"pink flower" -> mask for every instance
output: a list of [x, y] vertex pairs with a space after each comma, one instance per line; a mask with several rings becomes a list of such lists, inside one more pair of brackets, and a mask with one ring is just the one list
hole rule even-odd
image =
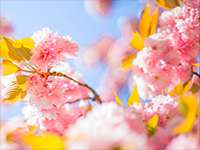
[[4, 17], [0, 16], [0, 34], [5, 35], [3, 36], [7, 36], [11, 34], [13, 30], [13, 28], [10, 22]]
[[198, 135], [188, 134], [183, 134], [181, 135], [180, 135], [174, 138], [171, 142], [166, 148], [166, 150], [173, 150], [171, 149], [176, 150], [182, 149], [185, 150], [196, 150], [198, 149], [200, 145], [199, 144], [198, 137], [199, 139]]
[[148, 139], [149, 144], [152, 148], [154, 150], [164, 150], [166, 148], [167, 144], [169, 144], [173, 137], [172, 133], [171, 132], [171, 128], [169, 129], [165, 127], [163, 128], [158, 127], [156, 132], [153, 136]]
[[96, 149], [94, 150], [101, 149], [108, 150], [116, 148], [129, 149], [151, 149], [147, 145], [146, 137], [144, 133], [138, 133], [137, 129], [132, 125], [131, 127], [129, 123], [132, 122], [132, 124], [137, 123], [137, 119], [133, 119], [135, 118], [134, 114], [131, 115], [132, 119], [127, 120], [128, 114], [127, 116], [125, 111], [119, 106], [114, 103], [106, 103], [99, 106], [94, 107], [94, 109], [89, 113], [88, 113], [86, 117], [78, 120], [74, 125], [70, 127], [66, 134], [67, 138], [67, 149]]
[[73, 104], [69, 105], [62, 105], [64, 106], [59, 108], [55, 107], [50, 109], [38, 109], [37, 106], [28, 104], [23, 109], [24, 118], [26, 119], [26, 123], [29, 125], [37, 125], [39, 130], [44, 131], [46, 131], [55, 133], [59, 135], [63, 135], [68, 127], [76, 122], [76, 120], [84, 116], [86, 116], [85, 115], [87, 111], [86, 107], [78, 107], [78, 106]]
[[[45, 130], [51, 132], [58, 133], [56, 134], [62, 135], [64, 134], [66, 129], [71, 125], [75, 123], [75, 121], [86, 114], [87, 113], [83, 110], [85, 109], [75, 108], [71, 109], [67, 109], [63, 108], [65, 109], [56, 109], [54, 110], [55, 114], [54, 118], [45, 118], [42, 122], [42, 124]], [[52, 113], [52, 110], [50, 110], [50, 113]], [[42, 112], [45, 113], [45, 111]]]
[[[0, 148], [4, 150], [25, 150], [25, 148], [22, 144], [19, 138], [20, 136], [20, 134], [17, 129], [22, 128], [20, 129], [25, 129], [26, 127], [26, 125], [23, 119], [18, 117], [14, 117], [16, 118], [9, 118], [9, 120], [4, 121], [0, 121], [0, 141], [1, 145]], [[13, 141], [12, 142], [8, 141], [8, 137], [9, 133], [10, 135], [9, 139]]]
[[112, 0], [91, 0], [93, 1], [89, 0], [84, 0], [84, 3], [86, 11], [91, 15], [98, 15], [96, 14], [103, 16], [107, 15], [109, 12], [111, 8], [112, 4]]
[[33, 54], [31, 60], [31, 62], [39, 68], [45, 71], [49, 68], [56, 65], [57, 64], [62, 62], [60, 61], [65, 61], [65, 59], [71, 57], [75, 55], [78, 47], [77, 44], [72, 41], [71, 40], [69, 37], [60, 36], [56, 33], [54, 33], [47, 28], [45, 28], [40, 31], [36, 32], [33, 34], [33, 38], [35, 42], [36, 45], [32, 52]]
[[184, 61], [183, 62], [180, 55], [179, 57], [178, 51], [171, 46], [170, 44], [171, 40], [165, 37], [160, 33], [158, 33], [153, 35], [147, 39], [145, 48], [137, 54], [137, 56], [133, 63], [134, 65], [133, 69], [134, 75], [134, 80], [138, 86], [138, 90], [142, 98], [151, 98], [157, 95], [164, 93], [168, 91], [175, 85], [181, 82], [183, 83], [187, 81], [191, 76], [192, 71], [191, 70], [191, 65]]
[[185, 4], [190, 7], [195, 8], [200, 8], [200, 0], [186, 0]]
[[163, 126], [164, 125], [168, 122], [168, 120], [173, 118], [173, 116], [177, 115], [178, 111], [178, 104], [175, 99], [169, 96], [166, 96], [161, 95], [154, 97], [151, 102], [143, 103], [145, 104], [141, 103], [138, 107], [138, 105], [135, 105], [133, 106], [142, 117], [142, 119], [146, 121], [150, 119], [153, 115], [157, 114], [159, 117], [159, 125]]
[[[178, 7], [170, 11], [167, 11], [163, 12], [160, 18], [160, 25], [159, 32], [160, 32], [165, 36], [171, 38], [171, 46], [178, 51], [182, 59], [190, 63], [194, 63], [195, 62], [197, 57], [200, 52], [200, 41], [199, 43], [200, 35], [200, 31], [199, 33], [200, 25], [199, 19], [200, 15], [200, 11], [199, 8], [192, 4], [192, 8], [185, 5], [182, 7]], [[200, 4], [200, 0], [198, 0]]]
[[30, 103], [33, 104], [38, 105], [36, 106], [40, 109], [50, 109], [53, 107], [60, 107], [67, 102], [71, 102], [88, 97], [88, 89], [79, 85], [78, 85], [72, 81], [69, 80], [61, 77], [50, 76], [47, 78], [45, 78], [40, 75], [31, 75], [29, 79], [29, 83], [28, 92], [30, 93], [31, 97]]
[[173, 9], [169, 11], [164, 11], [160, 17], [159, 28], [157, 33], [149, 37], [145, 42], [145, 47], [142, 51], [138, 53], [137, 57], [134, 61], [134, 67], [133, 69], [135, 82], [137, 83], [139, 92], [142, 98], [151, 98], [157, 95], [168, 92], [171, 88], [177, 84], [186, 82], [191, 78], [192, 70], [192, 63], [195, 63], [197, 61], [197, 57], [200, 53], [200, 42], [199, 44], [200, 34], [199, 30], [200, 28], [200, 24], [199, 19], [200, 15], [200, 11], [197, 7], [193, 8], [185, 5], [182, 7], [178, 7]]
[[88, 47], [84, 49], [82, 56], [82, 60], [85, 66], [86, 65], [87, 65], [91, 67], [91, 66], [95, 65], [101, 61], [105, 61], [106, 58], [105, 57], [107, 54], [109, 50], [112, 46], [113, 42], [114, 44], [114, 39], [112, 37], [108, 36], [103, 36], [93, 43]]

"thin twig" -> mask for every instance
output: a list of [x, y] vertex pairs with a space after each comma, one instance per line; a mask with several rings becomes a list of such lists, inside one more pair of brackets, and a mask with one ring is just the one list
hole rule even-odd
[[21, 71], [29, 73], [37, 73], [34, 71], [21, 69], [18, 71]]
[[196, 72], [192, 72], [192, 73], [200, 78], [200, 74], [199, 74]]
[[67, 75], [60, 72], [49, 72], [49, 76], [57, 76], [66, 78], [76, 83], [80, 86], [86, 87], [88, 89], [93, 93], [94, 97], [92, 100], [95, 100], [99, 102], [100, 103], [102, 103], [102, 101], [100, 97], [96, 91], [91, 87], [87, 84], [85, 83], [83, 83]]
[[[83, 98], [79, 98], [72, 101], [66, 101], [62, 104], [58, 107], [61, 108], [66, 104], [73, 104], [82, 100], [88, 100], [93, 98], [91, 97], [87, 97]], [[55, 106], [56, 108], [56, 105]]]
[[[102, 101], [98, 93], [91, 87], [87, 84], [85, 83], [83, 83], [75, 79], [74, 78], [60, 72], [47, 72], [47, 75], [50, 76], [54, 76], [63, 77], [68, 79], [74, 82], [75, 83], [76, 83], [80, 86], [84, 87], [90, 90], [94, 96], [94, 97], [90, 99], [94, 101], [95, 101], [95, 100], [100, 103], [102, 103]], [[36, 70], [33, 71], [29, 70], [25, 70], [21, 69], [19, 70], [25, 72], [30, 73], [34, 73], [32, 74], [36, 73], [42, 75], [44, 74], [41, 73], [36, 71]]]

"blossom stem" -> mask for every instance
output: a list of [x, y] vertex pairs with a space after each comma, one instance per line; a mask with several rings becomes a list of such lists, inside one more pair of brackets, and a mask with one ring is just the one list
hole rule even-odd
[[200, 78], [200, 74], [199, 74], [196, 72], [192, 72], [192, 73]]
[[35, 71], [27, 70], [20, 69], [20, 71], [26, 72], [29, 73], [35, 73]]
[[[87, 97], [83, 98], [79, 99], [81, 98], [77, 99], [74, 100], [69, 102], [67, 101], [60, 105], [59, 107], [60, 109], [66, 104], [73, 104], [80, 101], [81, 100], [88, 100], [93, 98], [91, 97]], [[55, 107], [57, 106], [55, 105], [54, 105]]]
[[52, 76], [57, 76], [66, 78], [76, 83], [80, 86], [86, 87], [88, 89], [93, 93], [94, 97], [92, 100], [95, 100], [99, 102], [100, 103], [102, 103], [102, 101], [98, 93], [91, 87], [87, 84], [85, 83], [83, 83], [67, 75], [60, 72], [49, 72], [49, 75]]
[[[98, 93], [91, 87], [87, 84], [85, 83], [83, 83], [67, 75], [60, 72], [49, 72], [48, 71], [47, 76], [57, 76], [66, 78], [76, 83], [80, 86], [81, 86], [85, 87], [91, 91], [94, 96], [95, 97], [91, 98], [94, 102], [95, 100], [100, 103], [102, 103], [102, 101]], [[35, 73], [42, 74], [36, 71], [33, 71], [20, 69], [20, 71], [21, 71], [29, 73]]]

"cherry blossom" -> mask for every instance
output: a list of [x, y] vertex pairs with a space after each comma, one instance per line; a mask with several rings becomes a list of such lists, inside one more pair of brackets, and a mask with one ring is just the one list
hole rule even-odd
[[[99, 106], [94, 107], [93, 111], [89, 113], [88, 114], [85, 119], [81, 119], [74, 124], [66, 133], [68, 138], [67, 137], [68, 147], [70, 149], [81, 149], [79, 148], [86, 149], [103, 149], [107, 150], [115, 148], [136, 149], [150, 149], [147, 145], [147, 141], [146, 137], [144, 133], [138, 133], [137, 129], [132, 126], [132, 128], [129, 126], [130, 120], [127, 123], [127, 116], [125, 112], [122, 108], [118, 106], [114, 103], [106, 103]], [[131, 123], [136, 122], [137, 119], [133, 119], [135, 120]]]
[[174, 138], [169, 144], [166, 148], [166, 150], [172, 150], [170, 149], [177, 150], [181, 148], [179, 147], [181, 147], [186, 150], [187, 149], [195, 150], [199, 148], [198, 141], [198, 137], [197, 139], [196, 135], [189, 134], [183, 135], [185, 134], [181, 135], [177, 137]]
[[30, 103], [33, 104], [37, 105], [38, 108], [43, 109], [50, 109], [54, 107], [62, 107], [62, 105], [68, 102], [72, 102], [83, 98], [83, 99], [88, 97], [89, 92], [87, 88], [80, 86], [76, 83], [67, 79], [60, 77], [56, 77], [52, 76], [47, 78], [43, 77], [40, 75], [34, 75], [29, 78], [29, 85], [28, 90], [31, 96]]
[[146, 121], [150, 119], [153, 115], [157, 114], [159, 117], [159, 125], [163, 126], [164, 125], [168, 122], [168, 119], [172, 119], [178, 112], [178, 104], [175, 98], [170, 97], [170, 96], [159, 95], [155, 97], [151, 100], [151, 102], [142, 103], [139, 105], [135, 104], [133, 107], [137, 110], [137, 113], [140, 113], [144, 121]]
[[0, 16], [0, 34], [7, 36], [11, 34], [13, 30], [13, 27], [9, 20], [6, 20], [8, 19], [2, 16]]
[[199, 29], [200, 27], [199, 16], [200, 12], [199, 9], [190, 7], [185, 5], [182, 7], [178, 7], [168, 11], [164, 11], [159, 19], [160, 25], [157, 32], [145, 40], [145, 48], [137, 54], [137, 56], [133, 63], [134, 66], [133, 69], [134, 74], [133, 77], [138, 87], [139, 92], [141, 97], [145, 99], [149, 99], [154, 97], [154, 96], [169, 92], [171, 88], [180, 83], [185, 83], [191, 78], [192, 74], [192, 64], [197, 61], [197, 57], [200, 53], [200, 45], [199, 41], [200, 35]]
[[33, 54], [31, 60], [31, 62], [39, 68], [45, 71], [46, 70], [52, 67], [52, 65], [54, 66], [62, 61], [64, 61], [68, 58], [75, 56], [78, 47], [76, 43], [72, 41], [70, 37], [66, 36], [60, 36], [56, 33], [52, 32], [51, 30], [47, 28], [43, 28], [42, 30], [38, 31], [33, 34], [33, 38], [35, 42], [35, 46], [36, 45], [32, 52]]

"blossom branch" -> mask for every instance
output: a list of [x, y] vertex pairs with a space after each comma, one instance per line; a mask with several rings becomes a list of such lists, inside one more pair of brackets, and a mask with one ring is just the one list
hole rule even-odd
[[199, 74], [196, 72], [192, 72], [192, 73], [200, 78], [200, 74]]
[[33, 71], [20, 69], [20, 71], [26, 72], [29, 73], [34, 73], [32, 74], [36, 73], [41, 75], [47, 78], [49, 76], [54, 76], [63, 77], [68, 79], [76, 83], [80, 86], [82, 86], [90, 90], [94, 96], [92, 99], [92, 97], [88, 97], [89, 100], [89, 98], [94, 101], [95, 101], [95, 100], [100, 103], [102, 103], [102, 101], [98, 93], [91, 87], [87, 84], [85, 83], [83, 83], [67, 75], [60, 72], [50, 72], [42, 73], [37, 71]]
[[49, 72], [49, 76], [57, 76], [66, 78], [76, 83], [80, 86], [86, 87], [88, 89], [93, 93], [94, 97], [94, 98], [91, 99], [94, 100], [95, 100], [99, 102], [100, 103], [102, 103], [102, 101], [100, 97], [96, 91], [91, 87], [87, 84], [85, 83], [83, 83], [67, 75], [60, 72]]
[[[89, 100], [94, 98], [88, 96], [88, 97], [83, 98], [79, 98], [72, 101], [67, 101], [60, 105], [59, 107], [60, 109], [66, 104], [73, 104], [82, 100]], [[52, 106], [56, 107], [58, 106], [54, 105]]]

